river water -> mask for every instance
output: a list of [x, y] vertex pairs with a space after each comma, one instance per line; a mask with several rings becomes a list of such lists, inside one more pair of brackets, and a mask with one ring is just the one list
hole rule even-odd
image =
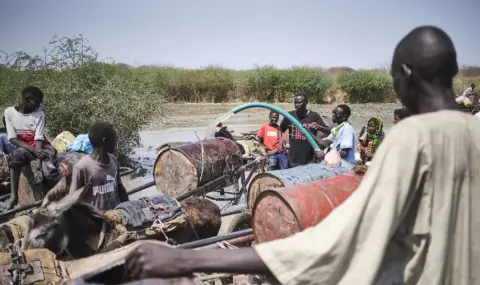
[[[241, 104], [171, 104], [164, 106], [172, 122], [168, 123], [154, 123], [145, 130], [140, 133], [141, 139], [143, 146], [135, 150], [135, 156], [142, 165], [147, 171], [145, 176], [134, 180], [126, 182], [127, 189], [140, 185], [145, 184], [153, 179], [152, 169], [156, 156], [156, 149], [163, 144], [174, 142], [185, 142], [196, 141], [205, 138], [208, 129], [216, 119], [220, 118], [232, 109]], [[366, 124], [369, 117], [373, 115], [377, 115], [383, 119], [385, 131], [388, 131], [392, 124], [393, 110], [402, 106], [398, 104], [349, 104], [352, 111], [350, 118], [351, 123], [357, 132]], [[246, 110], [233, 116], [224, 122], [228, 129], [239, 135], [244, 132], [254, 131], [263, 123], [268, 122], [269, 110], [256, 108]], [[310, 109], [323, 115], [330, 116], [336, 105], [309, 105]], [[154, 186], [131, 197], [135, 199], [147, 195], [154, 195], [157, 193]], [[278, 106], [285, 110], [293, 110], [293, 104], [278, 104]]]

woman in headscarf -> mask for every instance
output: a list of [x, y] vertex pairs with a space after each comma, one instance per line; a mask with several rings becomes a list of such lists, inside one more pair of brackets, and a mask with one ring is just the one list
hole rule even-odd
[[374, 154], [383, 140], [385, 136], [383, 129], [383, 121], [377, 116], [371, 116], [368, 121], [366, 130], [365, 132], [365, 127], [363, 127], [359, 138], [360, 144], [359, 146], [360, 150], [360, 154], [362, 161], [364, 164], [372, 159]]

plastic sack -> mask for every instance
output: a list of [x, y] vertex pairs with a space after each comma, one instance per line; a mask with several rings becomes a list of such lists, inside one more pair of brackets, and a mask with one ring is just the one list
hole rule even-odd
[[82, 152], [90, 154], [93, 152], [93, 147], [88, 137], [88, 134], [82, 134], [77, 136], [73, 142], [69, 145], [68, 150], [69, 151]]

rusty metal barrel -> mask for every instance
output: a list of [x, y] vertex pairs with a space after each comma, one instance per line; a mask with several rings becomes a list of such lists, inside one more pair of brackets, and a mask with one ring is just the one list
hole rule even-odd
[[282, 188], [268, 189], [262, 192], [258, 197], [253, 209], [252, 226], [256, 242], [261, 243], [287, 237], [317, 224], [326, 217], [337, 207], [350, 196], [360, 183], [362, 177], [350, 172], [351, 173], [342, 174], [322, 180], [299, 184]]
[[[19, 186], [18, 190], [19, 194], [19, 200], [18, 202], [20, 206], [28, 205], [42, 199], [48, 190], [49, 190], [55, 185], [49, 185], [49, 182], [45, 180], [41, 184], [37, 185], [31, 184], [28, 178], [32, 175], [32, 171], [30, 167], [25, 167], [22, 169], [22, 173], [19, 180]], [[59, 165], [59, 170], [62, 176], [65, 176], [67, 179], [67, 184], [70, 185], [73, 167], [82, 157], [86, 155], [85, 153], [73, 152], [63, 152], [57, 154], [57, 158]]]
[[164, 147], [160, 149], [155, 162], [153, 174], [155, 183], [159, 192], [163, 194], [177, 197], [205, 184], [206, 183], [220, 177], [230, 171], [241, 167], [242, 163], [242, 156], [240, 151], [235, 142], [228, 139], [220, 138], [214, 138], [190, 143], [175, 147]]
[[247, 196], [247, 207], [252, 210], [258, 195], [267, 189], [276, 188], [299, 184], [300, 183], [320, 180], [340, 174], [346, 173], [352, 171], [352, 164], [344, 163], [337, 167], [333, 167], [326, 165], [323, 163], [314, 163], [287, 169], [270, 171], [258, 174], [254, 177], [248, 187]]

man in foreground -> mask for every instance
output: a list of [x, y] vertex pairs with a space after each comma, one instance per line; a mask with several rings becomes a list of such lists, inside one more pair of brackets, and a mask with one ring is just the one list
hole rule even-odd
[[133, 278], [185, 276], [193, 272], [226, 272], [264, 274], [273, 276], [282, 284], [471, 284], [480, 284], [480, 238], [480, 208], [473, 203], [480, 200], [480, 161], [472, 158], [480, 157], [480, 125], [474, 117], [460, 111], [452, 92], [453, 78], [458, 72], [455, 49], [451, 40], [445, 32], [435, 27], [424, 26], [412, 30], [396, 47], [391, 67], [395, 92], [403, 103], [414, 115], [395, 125], [382, 143], [359, 187], [348, 199], [319, 224], [287, 238], [242, 249], [228, 250], [183, 250], [157, 246], [140, 246], [127, 257], [126, 270]]
[[[284, 118], [281, 123], [279, 129], [282, 132], [289, 130], [289, 146], [288, 157], [290, 166], [293, 167], [310, 163], [315, 159], [315, 155], [314, 150], [300, 130], [286, 118]], [[308, 93], [298, 92], [294, 98], [294, 104], [295, 110], [288, 113], [291, 115], [301, 123], [303, 127], [316, 136], [318, 132], [322, 132], [330, 134], [330, 127], [327, 126], [319, 114], [307, 108], [308, 100]]]
[[262, 124], [257, 132], [257, 138], [263, 143], [266, 148], [268, 157], [268, 170], [284, 169], [288, 169], [288, 159], [285, 146], [286, 142], [286, 137], [285, 132], [280, 132], [278, 124], [279, 114], [270, 110], [269, 119], [269, 123]]

